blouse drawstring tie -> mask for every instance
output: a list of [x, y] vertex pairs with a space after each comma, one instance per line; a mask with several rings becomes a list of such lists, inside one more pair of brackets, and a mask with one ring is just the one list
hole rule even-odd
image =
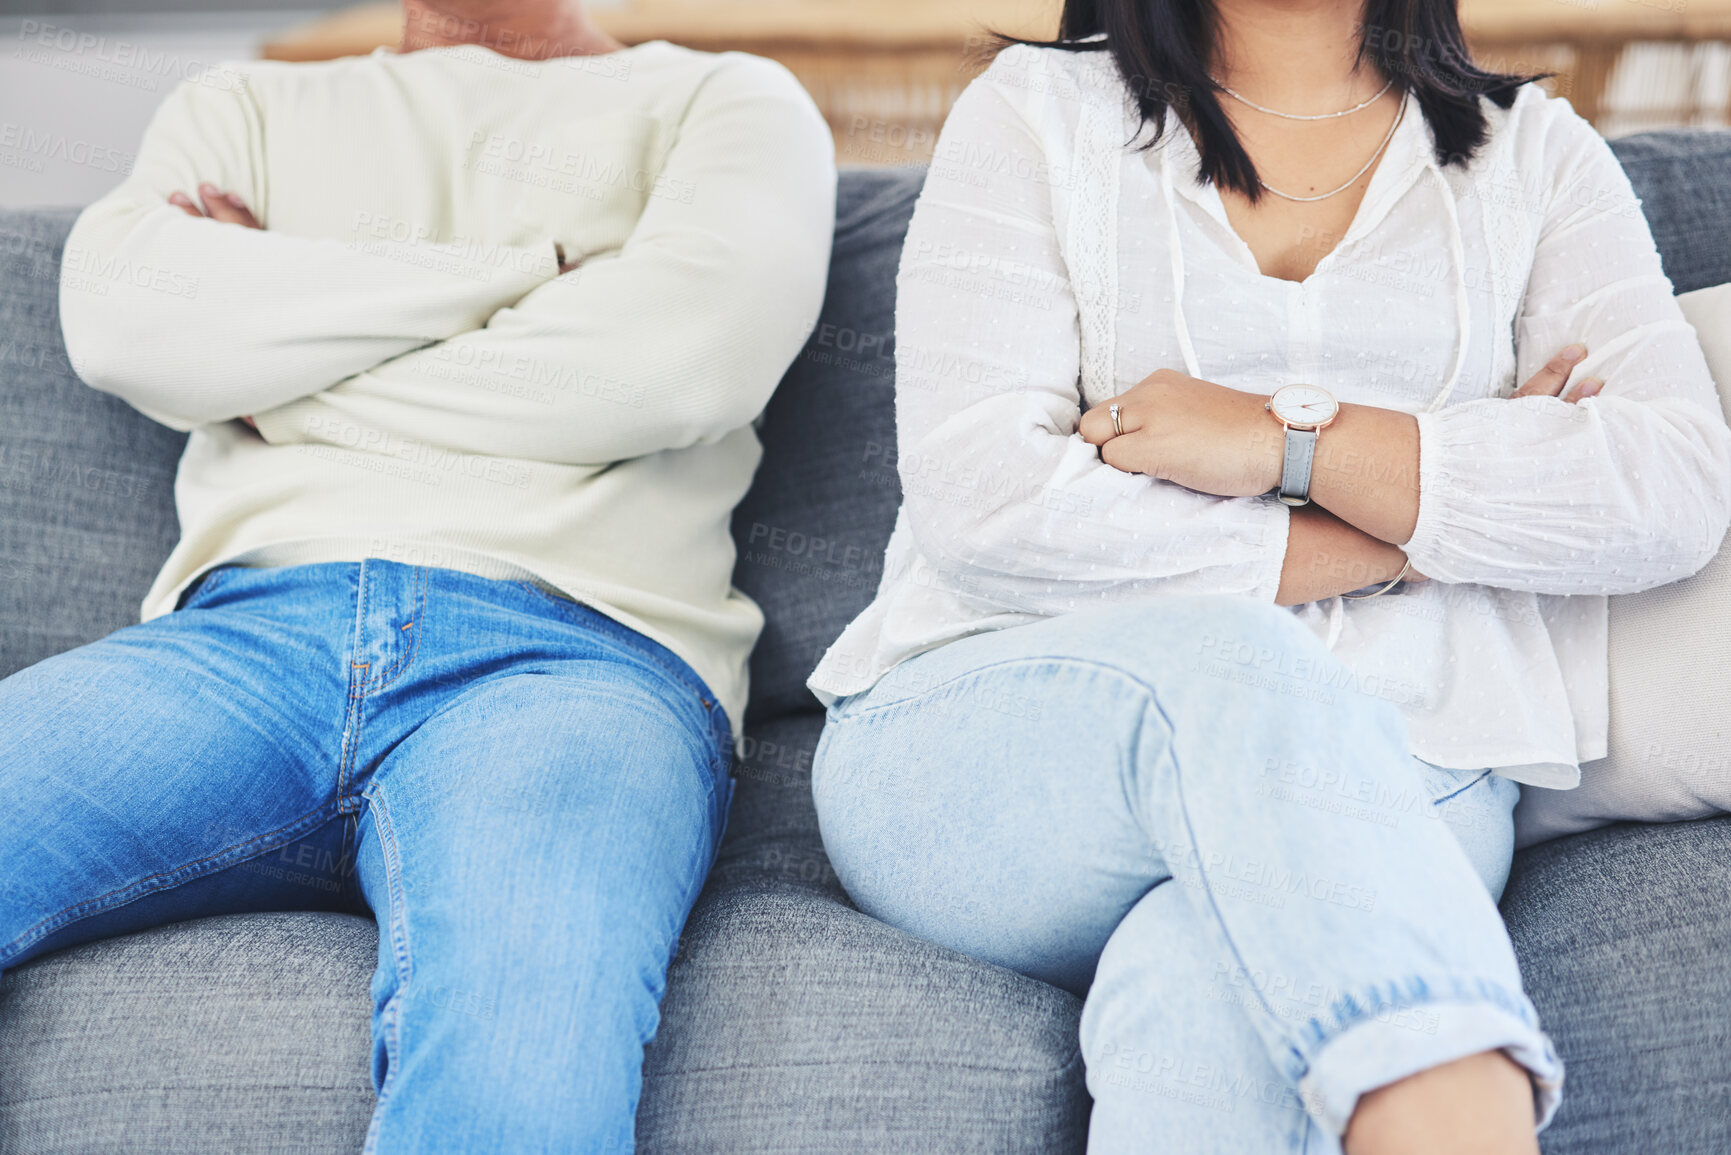
[[[1431, 413], [1442, 408], [1457, 389], [1464, 374], [1470, 342], [1470, 291], [1467, 280], [1463, 230], [1454, 192], [1427, 149], [1425, 172], [1440, 194], [1450, 230], [1449, 251], [1453, 274], [1456, 320], [1456, 345], [1451, 374], [1424, 410]], [[1164, 200], [1167, 208], [1174, 330], [1188, 376], [1205, 380], [1183, 308], [1187, 274], [1169, 144], [1161, 146], [1160, 173]], [[1346, 601], [1337, 595], [1328, 599], [1326, 646], [1332, 650], [1343, 633], [1346, 619]]]

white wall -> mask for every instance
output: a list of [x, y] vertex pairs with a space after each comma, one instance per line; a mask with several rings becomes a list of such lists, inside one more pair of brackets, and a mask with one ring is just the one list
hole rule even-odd
[[260, 40], [313, 17], [305, 11], [264, 11], [258, 12], [137, 15], [9, 17], [0, 21], [0, 208], [89, 203], [122, 179], [153, 110], [175, 84], [225, 60], [255, 57]]
[[[317, 17], [313, 11], [280, 8], [260, 11], [177, 12], [148, 15], [96, 14], [0, 18], [0, 208], [88, 203], [120, 181], [154, 107], [176, 83], [225, 60], [255, 56], [262, 39]], [[1719, 43], [1692, 46], [1637, 45], [1623, 55], [1609, 82], [1603, 128], [1609, 136], [1677, 123], [1722, 124], [1731, 83], [1731, 48]], [[138, 0], [75, 0], [78, 6], [95, 7]], [[207, 0], [145, 0], [165, 5], [203, 3]], [[274, 0], [283, 5], [317, 3], [321, 0]], [[215, 0], [232, 3], [269, 3], [273, 0]]]

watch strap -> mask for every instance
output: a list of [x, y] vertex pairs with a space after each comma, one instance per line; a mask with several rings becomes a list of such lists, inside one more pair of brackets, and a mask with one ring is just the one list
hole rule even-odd
[[1281, 480], [1277, 494], [1280, 501], [1291, 506], [1302, 506], [1309, 503], [1309, 488], [1312, 474], [1315, 448], [1318, 437], [1317, 430], [1302, 430], [1286, 427]]

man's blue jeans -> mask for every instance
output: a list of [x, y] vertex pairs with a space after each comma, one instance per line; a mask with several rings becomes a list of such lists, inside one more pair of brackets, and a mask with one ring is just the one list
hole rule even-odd
[[731, 794], [729, 721], [703, 681], [669, 650], [596, 612], [524, 584], [372, 560], [362, 563], [214, 571], [175, 612], [46, 661], [0, 683], [0, 971], [51, 949], [169, 921], [237, 911], [298, 909], [371, 910], [379, 921], [379, 964], [373, 980], [373, 1075], [379, 1098], [365, 1150], [381, 1152], [629, 1152], [645, 1043], [654, 1035], [667, 967], [720, 840]]

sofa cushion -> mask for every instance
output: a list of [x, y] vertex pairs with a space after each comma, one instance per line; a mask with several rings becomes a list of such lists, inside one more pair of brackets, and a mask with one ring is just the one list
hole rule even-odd
[[86, 387], [70, 370], [61, 336], [58, 305], [58, 258], [76, 210], [0, 211], [0, 677], [137, 621], [144, 593], [179, 536], [171, 489], [184, 437], [145, 418], [118, 399]]
[[895, 461], [893, 332], [896, 273], [901, 246], [925, 172], [918, 169], [843, 171], [838, 191], [837, 224], [826, 300], [816, 328], [767, 407], [760, 428], [765, 454], [754, 486], [736, 512], [733, 525], [739, 555], [733, 581], [764, 608], [768, 622], [751, 660], [752, 698], [748, 720], [817, 705], [804, 683], [824, 651], [874, 596], [901, 495]]
[[1677, 294], [1731, 282], [1731, 180], [1731, 133], [1720, 129], [1681, 129], [1635, 134], [1609, 142], [1642, 201], [1667, 273]]
[[370, 1078], [370, 980], [379, 939], [373, 921], [349, 915], [299, 913], [240, 915], [178, 923], [43, 957], [0, 978], [0, 1152], [22, 1155], [91, 1155], [101, 1152], [351, 1154], [361, 1149], [374, 1099]]
[[1079, 1000], [1055, 988], [906, 935], [852, 909], [823, 851], [810, 789], [810, 762], [823, 725], [822, 714], [802, 711], [748, 730], [727, 834], [714, 869], [685, 930], [669, 978], [661, 1029], [647, 1056], [638, 1132], [642, 1150], [673, 1155], [743, 1152], [795, 1155], [873, 1151], [1052, 1153], [1084, 1150], [1088, 1107], [1079, 1052]]
[[796, 892], [739, 888], [702, 901], [688, 926], [663, 1005], [663, 1026], [645, 1062], [646, 1091], [637, 1121], [640, 1149], [660, 1155], [853, 1155], [876, 1152], [1078, 1155], [1085, 1149], [1089, 1104], [1078, 1043], [1079, 1000], [1055, 988], [916, 939], [838, 904]]
[[726, 833], [710, 876], [713, 887], [747, 886], [797, 890], [852, 905], [830, 866], [822, 842], [811, 787], [811, 767], [824, 719], [821, 711], [798, 711], [748, 726], [741, 744], [741, 755], [734, 763], [735, 788]]
[[[1731, 535], [1727, 535], [1715, 558], [1694, 576], [1651, 590], [1609, 598], [1609, 737], [1607, 757], [1583, 765], [1580, 786], [1566, 791], [1524, 786], [1515, 816], [1518, 846], [1599, 827], [1621, 819], [1654, 822], [1685, 821], [1731, 811], [1731, 680], [1723, 676], [1723, 657], [1731, 647]], [[1698, 331], [1725, 410], [1731, 413], [1731, 283], [1685, 294], [1679, 299], [1686, 317]]]
[[1643, 1155], [1648, 1152], [1702, 1153], [1731, 1151], [1731, 909], [1731, 816], [1681, 824], [1613, 826], [1543, 844], [1519, 854], [1502, 905], [1530, 995], [1567, 1066], [1560, 1111], [1541, 1138], [1544, 1155]]

